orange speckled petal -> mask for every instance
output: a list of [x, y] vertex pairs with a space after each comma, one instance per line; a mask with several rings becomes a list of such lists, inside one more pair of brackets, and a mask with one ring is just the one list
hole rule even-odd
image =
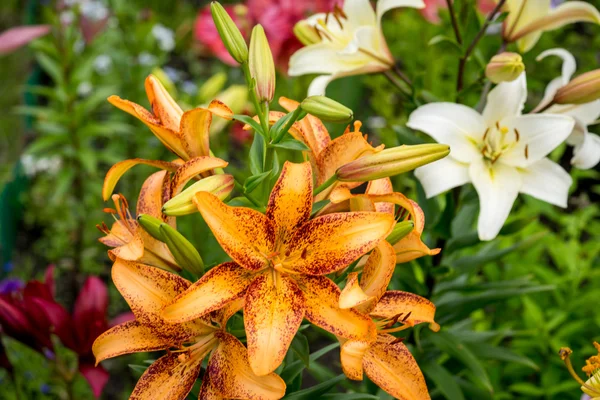
[[182, 118], [183, 111], [156, 77], [150, 74], [145, 81], [145, 90], [154, 115], [160, 119], [162, 125], [174, 131], [178, 131], [180, 119]]
[[266, 211], [266, 216], [271, 222], [277, 238], [284, 239], [302, 224], [309, 219], [312, 207], [312, 171], [310, 163], [306, 162], [298, 164], [286, 161], [284, 165], [280, 176], [271, 193]]
[[362, 364], [364, 355], [371, 344], [370, 342], [361, 340], [351, 340], [339, 339], [341, 344], [340, 355], [340, 360], [344, 374], [350, 379], [359, 381], [363, 379], [363, 368]]
[[297, 230], [287, 245], [287, 251], [290, 255], [284, 267], [294, 272], [312, 275], [325, 275], [341, 269], [375, 247], [380, 240], [384, 239], [392, 230], [394, 223], [393, 217], [388, 214], [373, 212], [350, 212], [328, 214], [308, 221]]
[[184, 113], [182, 117], [179, 129], [181, 133], [182, 140], [186, 150], [186, 152], [190, 157], [209, 156], [210, 154], [209, 143], [209, 133], [212, 120], [212, 113], [208, 110], [204, 108], [195, 108]]
[[144, 325], [134, 320], [120, 324], [110, 329], [99, 336], [94, 342], [92, 350], [96, 358], [96, 364], [106, 359], [129, 353], [155, 351], [169, 348], [173, 344], [169, 337], [158, 336], [148, 325]]
[[375, 325], [371, 319], [353, 309], [340, 309], [339, 303], [340, 290], [335, 283], [328, 278], [323, 276], [296, 276], [296, 280], [304, 294], [306, 307], [305, 318], [314, 324], [339, 337], [350, 339], [355, 339], [369, 341], [374, 341], [376, 337], [376, 329]]
[[145, 181], [141, 188], [137, 203], [136, 210], [137, 215], [145, 214], [160, 219], [165, 220], [162, 210], [163, 203], [165, 198], [170, 195], [169, 178], [167, 171], [159, 171], [149, 176]]
[[189, 181], [194, 177], [211, 170], [215, 168], [225, 168], [229, 163], [216, 157], [204, 156], [203, 156], [193, 158], [181, 165], [174, 175], [172, 180], [171, 191], [171, 197], [178, 195]]
[[210, 383], [214, 390], [224, 398], [232, 399], [275, 400], [282, 398], [285, 393], [286, 386], [283, 380], [275, 373], [262, 376], [257, 376], [252, 370], [249, 363], [246, 349], [240, 341], [230, 334], [222, 331], [219, 334], [219, 344], [209, 360], [207, 371], [210, 377]]
[[234, 262], [228, 262], [218, 265], [209, 271], [183, 293], [175, 298], [170, 304], [163, 309], [162, 316], [165, 320], [171, 323], [189, 321], [207, 314], [223, 307], [232, 301], [244, 295], [247, 287], [250, 283], [252, 278], [249, 272]]
[[209, 374], [205, 373], [202, 382], [198, 398], [198, 400], [227, 400], [211, 385], [210, 378]]
[[214, 195], [206, 192], [200, 192], [192, 199], [217, 240], [225, 252], [234, 260], [238, 262], [241, 266], [250, 270], [260, 270], [268, 265], [267, 258], [273, 249], [274, 239], [273, 228], [265, 215], [252, 209], [243, 207], [231, 207], [226, 205]]
[[370, 311], [385, 292], [394, 272], [396, 264], [396, 254], [394, 249], [387, 241], [382, 240], [369, 256], [363, 270], [363, 274], [361, 275], [360, 286], [368, 296], [372, 296], [373, 300], [367, 304], [363, 304], [359, 307], [359, 311], [366, 313]]
[[[121, 258], [119, 259], [130, 261], [139, 261], [143, 257], [144, 253], [144, 242], [142, 236], [137, 232], [133, 235], [127, 243], [108, 251], [112, 259]], [[137, 231], [140, 228], [136, 228], [136, 232]]]
[[407, 319], [401, 318], [405, 324], [414, 325], [426, 322], [430, 324], [430, 328], [435, 331], [439, 330], [439, 326], [434, 320], [436, 308], [432, 302], [425, 298], [412, 293], [400, 291], [386, 291], [370, 314], [373, 318], [393, 318], [401, 313], [404, 316], [408, 315]]
[[346, 284], [344, 288], [341, 292], [339, 302], [339, 308], [346, 309], [353, 308], [368, 302], [374, 298], [366, 294], [360, 286], [357, 272], [353, 272], [348, 275]]
[[202, 358], [198, 357], [191, 357], [184, 361], [180, 361], [178, 353], [172, 353], [164, 356], [155, 361], [144, 373], [139, 380], [133, 392], [130, 397], [130, 400], [178, 400], [185, 399], [187, 395], [191, 390], [197, 378], [202, 366]]
[[[389, 177], [378, 179], [369, 182], [365, 191], [365, 194], [370, 195], [385, 194], [389, 194], [393, 192], [393, 188], [392, 183]], [[386, 203], [380, 202], [375, 204], [376, 211], [381, 212], [386, 212], [394, 215], [394, 205], [391, 203]]]
[[268, 271], [256, 278], [248, 288], [245, 299], [244, 320], [247, 339], [248, 355], [251, 367], [255, 374], [260, 376], [268, 374], [275, 370], [282, 362], [304, 316], [304, 300], [302, 292], [292, 279], [277, 272]]
[[234, 113], [226, 104], [219, 100], [215, 99], [216, 100], [212, 100], [208, 107], [208, 109], [211, 113], [227, 120], [231, 120]]
[[394, 397], [401, 400], [428, 400], [430, 399], [425, 380], [421, 371], [412, 355], [402, 342], [392, 343], [396, 340], [395, 336], [387, 335], [379, 335], [376, 343], [372, 344], [365, 353], [363, 360], [363, 367], [368, 377], [381, 388]]

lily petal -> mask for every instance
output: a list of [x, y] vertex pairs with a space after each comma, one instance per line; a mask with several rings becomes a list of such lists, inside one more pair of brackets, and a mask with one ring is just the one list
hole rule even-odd
[[196, 282], [186, 291], [169, 302], [162, 312], [162, 317], [167, 321], [171, 323], [189, 321], [219, 309], [236, 299], [243, 296], [252, 278], [249, 272], [234, 262], [227, 262], [214, 267], [209, 271]]
[[347, 18], [346, 22], [352, 25], [347, 28], [351, 31], [361, 26], [374, 26], [376, 23], [376, 15], [369, 0], [345, 0], [343, 6], [343, 11]]
[[284, 396], [286, 387], [285, 383], [275, 372], [262, 376], [258, 376], [252, 371], [248, 359], [247, 351], [237, 338], [225, 332], [218, 332], [219, 344], [211, 356], [207, 369], [211, 385], [223, 398], [269, 400], [277, 400]]
[[128, 261], [137, 261], [141, 260], [144, 255], [144, 243], [143, 238], [140, 234], [136, 234], [131, 237], [130, 241], [125, 244], [116, 247], [108, 252], [111, 260], [120, 259]]
[[210, 134], [210, 127], [212, 120], [212, 114], [209, 110], [202, 108], [196, 108], [185, 112], [182, 116], [179, 129], [187, 153], [190, 157], [209, 156], [210, 154], [209, 142]]
[[279, 238], [284, 238], [288, 236], [302, 224], [308, 220], [311, 212], [313, 199], [312, 170], [309, 162], [297, 164], [286, 161], [283, 166], [281, 174], [271, 193], [266, 211], [266, 216], [272, 223], [275, 232], [275, 236]]
[[486, 129], [485, 122], [479, 113], [471, 108], [460, 104], [450, 103], [431, 103], [420, 107], [410, 114], [407, 126], [413, 129], [423, 131], [440, 143], [450, 145], [452, 150], [450, 157], [461, 162], [468, 162], [481, 156], [475, 144], [481, 141]]
[[171, 197], [173, 197], [180, 193], [188, 182], [194, 177], [216, 168], [225, 168], [229, 163], [216, 157], [204, 156], [198, 156], [200, 157], [193, 158], [181, 165], [172, 178]]
[[171, 96], [159, 80], [154, 75], [149, 75], [145, 81], [145, 88], [148, 99], [150, 103], [153, 114], [157, 116], [160, 120], [162, 125], [174, 131], [178, 131], [183, 112], [179, 106]]
[[507, 127], [510, 131], [517, 130], [520, 138], [511, 148], [503, 153], [500, 160], [504, 164], [516, 167], [525, 168], [547, 156], [553, 150], [564, 141], [571, 133], [575, 125], [575, 120], [568, 116], [564, 115], [544, 114], [531, 114], [520, 116], [511, 120], [505, 121]]
[[342, 76], [338, 74], [328, 74], [326, 75], [322, 75], [314, 78], [310, 84], [307, 92], [307, 96], [325, 95], [327, 86], [334, 80]]
[[365, 353], [372, 343], [361, 340], [350, 340], [340, 339], [341, 346], [340, 353], [340, 358], [342, 369], [345, 375], [350, 379], [359, 381], [363, 379], [363, 358]]
[[479, 196], [480, 210], [478, 221], [478, 231], [480, 240], [491, 240], [495, 238], [499, 232], [507, 218], [514, 202], [522, 186], [522, 180], [520, 175], [516, 168], [499, 163], [497, 163], [491, 168], [481, 160], [470, 165], [469, 172], [472, 181]]
[[339, 337], [349, 339], [353, 339], [369, 341], [374, 341], [376, 336], [376, 327], [372, 320], [366, 316], [353, 309], [340, 309], [339, 304], [340, 290], [335, 283], [328, 278], [323, 276], [296, 276], [296, 281], [304, 293], [306, 308], [305, 318], [315, 325]]
[[[508, 11], [508, 15], [504, 23], [504, 27], [503, 36], [509, 41], [516, 41], [515, 33], [524, 27], [542, 16], [547, 15], [550, 10], [551, 4], [551, 0], [533, 0], [529, 1], [515, 0], [507, 0], [505, 4], [505, 11]], [[522, 39], [518, 45], [521, 52], [528, 51], [536, 43], [542, 32], [535, 32], [528, 37]]]
[[376, 6], [377, 18], [380, 24], [382, 16], [388, 11], [395, 8], [403, 7], [407, 7], [419, 9], [425, 8], [426, 4], [421, 0], [378, 0]]
[[461, 186], [470, 182], [468, 171], [468, 165], [454, 160], [453, 157], [447, 157], [421, 167], [415, 169], [415, 175], [419, 180], [425, 192], [427, 198], [432, 198], [453, 188]]
[[574, 57], [571, 53], [564, 49], [560, 48], [553, 48], [542, 52], [536, 57], [536, 61], [540, 61], [549, 56], [556, 56], [562, 59], [563, 63], [562, 66], [562, 70], [561, 74], [562, 84], [565, 85], [570, 81], [572, 76], [576, 70], [576, 61]]
[[[388, 194], [393, 193], [393, 188], [391, 180], [388, 176], [385, 178], [378, 179], [369, 182], [365, 191], [365, 194], [369, 195]], [[375, 206], [376, 211], [389, 213], [393, 215], [394, 213], [394, 205], [391, 203], [377, 202]]]
[[483, 111], [483, 116], [488, 128], [506, 119], [521, 115], [527, 96], [526, 76], [523, 72], [518, 78], [510, 82], [503, 82], [495, 86], [488, 95], [486, 105]]
[[363, 367], [368, 377], [381, 388], [391, 395], [401, 400], [421, 400], [430, 399], [425, 380], [417, 364], [412, 355], [403, 343], [399, 342], [395, 343], [396, 338], [390, 335], [378, 335], [378, 341], [369, 347], [364, 356], [363, 361]]
[[260, 376], [269, 374], [281, 364], [304, 316], [304, 297], [298, 285], [290, 278], [277, 272], [268, 272], [257, 277], [247, 289], [244, 311], [244, 321], [247, 338], [248, 354], [250, 365], [255, 374]]
[[368, 313], [375, 305], [384, 294], [394, 272], [396, 264], [396, 251], [388, 241], [382, 240], [373, 251], [365, 264], [361, 278], [360, 285], [366, 294], [373, 297], [371, 301], [358, 307], [358, 310], [364, 313]]
[[[578, 122], [585, 126], [590, 125], [600, 118], [600, 100], [596, 100], [591, 102], [578, 105], [573, 104], [569, 105], [554, 105], [546, 110], [544, 113], [549, 114], [559, 114], [571, 116]], [[571, 138], [569, 138], [568, 143], [570, 143]]]
[[162, 211], [163, 199], [170, 195], [169, 188], [169, 184], [170, 180], [167, 171], [159, 171], [149, 176], [144, 183], [141, 188], [136, 207], [136, 211], [137, 215], [146, 214], [154, 217], [158, 219], [164, 219]]
[[378, 318], [391, 319], [396, 317], [401, 313], [402, 317], [398, 318], [405, 323], [412, 326], [422, 323], [429, 323], [432, 330], [439, 331], [439, 326], [434, 320], [436, 308], [432, 302], [425, 298], [412, 293], [400, 291], [387, 291], [380, 299], [373, 310], [369, 313], [371, 317]]
[[339, 308], [344, 309], [355, 308], [356, 306], [361, 305], [373, 299], [373, 297], [366, 294], [360, 286], [357, 272], [353, 272], [348, 275], [346, 284], [344, 288], [341, 292], [339, 302]]
[[147, 352], [161, 350], [169, 348], [172, 344], [172, 338], [165, 336], [160, 336], [148, 325], [141, 324], [137, 321], [128, 321], [112, 328], [100, 335], [95, 341], [93, 345], [92, 350], [96, 358], [96, 364], [106, 359], [115, 357], [120, 355], [138, 352]]
[[105, 177], [102, 190], [102, 194], [104, 201], [108, 200], [112, 194], [115, 186], [123, 174], [135, 165], [143, 164], [166, 170], [171, 172], [175, 172], [179, 168], [178, 164], [169, 162], [154, 160], [149, 160], [136, 158], [122, 161], [115, 164], [110, 168]]
[[340, 270], [376, 246], [378, 242], [386, 237], [391, 231], [395, 222], [393, 217], [389, 214], [374, 212], [349, 212], [347, 213], [336, 213], [324, 215], [307, 222], [297, 229], [292, 237], [288, 242], [286, 251], [294, 261], [284, 265], [284, 268], [300, 273], [312, 275], [324, 275]]
[[572, 178], [561, 166], [547, 158], [544, 158], [532, 164], [528, 168], [519, 171], [521, 175], [523, 182], [520, 192], [557, 206], [567, 208], [568, 193], [569, 189], [572, 183]]
[[177, 400], [184, 399], [191, 390], [197, 378], [202, 366], [202, 358], [197, 357], [193, 357], [181, 362], [177, 353], [173, 353], [161, 357], [150, 366], [138, 381], [134, 390], [130, 397], [133, 400], [152, 400], [156, 399], [173, 400]]
[[590, 169], [597, 165], [600, 161], [600, 137], [597, 135], [586, 133], [583, 143], [574, 147], [574, 156], [571, 161], [574, 166], [580, 169]]
[[215, 237], [226, 253], [243, 267], [252, 270], [259, 270], [267, 266], [268, 262], [266, 258], [272, 250], [274, 243], [273, 227], [268, 219], [264, 214], [249, 208], [227, 206], [215, 196], [206, 192], [198, 192], [193, 199], [205, 221], [212, 231]]

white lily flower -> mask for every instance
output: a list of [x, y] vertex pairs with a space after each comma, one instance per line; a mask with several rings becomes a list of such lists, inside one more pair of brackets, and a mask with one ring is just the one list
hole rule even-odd
[[[553, 105], [547, 108], [543, 113], [561, 114], [568, 115], [574, 118], [576, 122], [575, 126], [571, 134], [566, 141], [569, 145], [574, 146], [574, 155], [571, 160], [571, 164], [580, 169], [588, 169], [592, 168], [600, 162], [600, 136], [590, 133], [587, 127], [596, 121], [600, 118], [600, 100], [596, 100], [582, 104], [569, 104]], [[548, 56], [559, 56], [563, 61], [561, 76], [554, 79], [547, 85], [543, 99], [535, 110], [540, 110], [546, 108], [552, 101], [557, 91], [562, 87], [568, 84], [576, 69], [576, 61], [572, 54], [563, 49], [557, 48], [544, 51], [536, 59], [538, 62]]]
[[417, 169], [415, 174], [422, 184], [428, 199], [450, 189], [472, 182], [480, 199], [480, 212], [478, 222], [479, 240], [490, 240], [496, 237], [508, 216], [518, 193], [523, 193], [561, 207], [566, 207], [568, 192], [572, 179], [564, 169], [545, 157], [568, 137], [574, 127], [574, 121], [570, 116], [546, 114], [521, 115], [527, 94], [525, 73], [514, 81], [499, 84], [489, 93], [483, 115], [466, 106], [453, 103], [432, 103], [420, 107], [410, 115], [407, 126], [426, 133], [437, 141], [451, 146], [451, 152], [448, 157]]
[[320, 41], [309, 45], [297, 51], [290, 59], [289, 76], [295, 76], [307, 74], [318, 74], [322, 75], [313, 80], [308, 91], [308, 95], [323, 95], [328, 84], [334, 79], [345, 76], [377, 72], [389, 69], [394, 65], [394, 59], [390, 53], [381, 29], [381, 19], [384, 13], [393, 8], [401, 7], [424, 8], [426, 4], [421, 0], [378, 0], [375, 12], [368, 0], [345, 0], [342, 10], [337, 10], [329, 14], [322, 13], [311, 16], [305, 21], [317, 30]]
[[504, 23], [503, 30], [503, 37], [509, 42], [516, 41], [520, 52], [524, 53], [534, 47], [543, 32], [557, 29], [568, 24], [578, 22], [589, 22], [600, 24], [600, 14], [594, 6], [584, 1], [567, 1], [554, 8], [551, 7], [551, 0], [507, 0], [503, 9], [509, 13]]

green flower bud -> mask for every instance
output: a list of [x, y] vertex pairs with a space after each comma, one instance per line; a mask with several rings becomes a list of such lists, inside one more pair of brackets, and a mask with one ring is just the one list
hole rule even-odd
[[521, 55], [510, 52], [504, 52], [494, 56], [487, 65], [485, 70], [486, 76], [489, 79], [494, 83], [508, 82], [513, 81], [520, 76], [525, 69], [525, 65], [523, 64]]
[[193, 245], [182, 235], [176, 230], [166, 223], [160, 225], [160, 231], [165, 242], [176, 261], [179, 266], [197, 276], [201, 276], [204, 272], [204, 266], [203, 261], [200, 255]]
[[275, 90], [275, 83], [276, 79], [274, 63], [270, 47], [263, 28], [260, 24], [254, 27], [252, 31], [250, 42], [249, 68], [250, 73], [256, 84], [255, 89], [258, 99], [261, 103], [265, 101], [270, 102], [273, 98]]
[[213, 1], [211, 4], [211, 12], [215, 25], [224, 44], [229, 53], [237, 62], [241, 64], [248, 61], [248, 47], [241, 33], [229, 15], [220, 3]]
[[583, 104], [591, 102], [600, 98], [600, 69], [597, 69], [583, 74], [571, 80], [569, 83], [558, 90], [554, 98], [554, 102], [558, 104]]
[[168, 201], [164, 204], [162, 210], [166, 215], [173, 216], [181, 216], [191, 214], [198, 211], [192, 200], [195, 194], [201, 191], [209, 192], [216, 196], [221, 200], [225, 200], [234, 188], [234, 179], [232, 175], [220, 174], [222, 175], [214, 175], [197, 181], [179, 194]]
[[146, 214], [142, 214], [138, 216], [137, 220], [141, 227], [149, 234], [154, 238], [160, 241], [165, 241], [160, 230], [160, 225], [164, 223], [163, 221], [152, 216]]
[[414, 226], [414, 222], [410, 220], [400, 222], [396, 223], [391, 233], [387, 236], [386, 240], [391, 244], [394, 245], [409, 234], [413, 230]]
[[324, 96], [311, 96], [302, 101], [300, 107], [307, 113], [319, 118], [324, 121], [342, 123], [349, 123], [353, 118], [353, 111], [341, 104], [331, 99]]

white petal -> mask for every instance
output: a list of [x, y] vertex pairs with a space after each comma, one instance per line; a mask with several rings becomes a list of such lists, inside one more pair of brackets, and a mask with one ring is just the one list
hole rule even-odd
[[487, 102], [483, 112], [483, 116], [488, 126], [492, 126], [503, 119], [521, 114], [527, 95], [526, 76], [523, 72], [518, 78], [510, 82], [503, 82], [497, 85], [489, 94], [487, 98]]
[[449, 157], [447, 157], [426, 165], [415, 170], [415, 175], [419, 180], [423, 187], [427, 198], [431, 198], [448, 190], [466, 184], [470, 181], [467, 164], [460, 163]]
[[530, 113], [535, 113], [549, 105], [553, 100], [556, 93], [560, 88], [564, 86], [562, 77], [555, 78], [546, 86], [543, 98], [537, 106]]
[[[365, 49], [377, 56], [377, 58], [371, 56], [371, 61], [377, 64], [381, 64], [381, 70], [389, 69], [394, 63], [394, 60], [389, 51], [386, 42], [380, 30], [375, 27], [369, 26], [364, 26], [357, 29], [355, 32], [354, 40], [352, 41], [357, 48]], [[386, 63], [381, 62], [385, 59]]]
[[522, 179], [522, 186], [519, 192], [530, 195], [538, 199], [560, 207], [567, 207], [568, 191], [572, 183], [572, 178], [561, 166], [547, 158], [544, 158], [529, 166], [527, 169], [520, 171]]
[[425, 8], [425, 3], [421, 0], [378, 0], [376, 7], [378, 21], [381, 21], [382, 16], [388, 11], [394, 8], [405, 7], [415, 8], [420, 9]]
[[573, 104], [571, 105], [555, 105], [549, 108], [545, 113], [556, 114], [562, 114], [570, 116], [576, 119], [581, 123], [586, 126], [591, 124], [599, 118], [600, 118], [600, 100], [596, 100], [591, 102], [578, 105]]
[[562, 84], [565, 85], [569, 82], [572, 76], [576, 70], [576, 61], [574, 57], [571, 53], [564, 49], [558, 48], [553, 48], [540, 53], [536, 59], [536, 61], [540, 61], [548, 56], [558, 56], [563, 60], [561, 77], [562, 79]]
[[325, 95], [326, 88], [330, 82], [336, 78], [336, 75], [323, 75], [318, 77], [314, 78], [309, 87], [307, 95], [309, 96], [320, 95]]
[[570, 162], [577, 168], [582, 169], [588, 169], [592, 168], [600, 162], [600, 136], [593, 134], [587, 132], [581, 145], [575, 146], [574, 151], [574, 156]]
[[344, 29], [350, 29], [352, 31], [360, 26], [369, 25], [376, 26], [376, 16], [369, 0], [345, 0], [343, 6], [343, 10], [347, 17], [347, 19], [344, 23]]
[[331, 42], [324, 42], [307, 46], [300, 49], [290, 57], [288, 74], [291, 76], [295, 76], [307, 74], [331, 74], [336, 72], [354, 68], [354, 66], [348, 64], [347, 60], [339, 55], [339, 49], [332, 47]]
[[545, 157], [568, 137], [571, 133], [575, 124], [574, 119], [568, 116], [542, 113], [544, 114], [530, 114], [517, 117], [510, 120], [506, 120], [503, 124], [512, 132], [515, 128], [519, 133], [519, 140], [515, 143], [513, 147], [503, 153], [499, 160], [505, 164], [517, 167], [526, 167]]
[[478, 232], [480, 240], [491, 240], [495, 238], [499, 232], [507, 218], [521, 186], [521, 179], [520, 175], [515, 168], [496, 163], [491, 169], [482, 159], [470, 164], [469, 175], [478, 194], [480, 203], [480, 212], [478, 220]]
[[505, 22], [505, 36], [506, 34], [511, 41], [511, 37], [524, 26], [535, 20], [547, 15], [550, 10], [551, 0], [506, 0], [506, 8], [509, 12]]
[[475, 110], [463, 105], [452, 103], [430, 103], [417, 108], [409, 117], [407, 126], [413, 129], [423, 131], [440, 143], [446, 144], [451, 146], [451, 157], [458, 161], [467, 163], [474, 159], [481, 157], [475, 144], [481, 141], [486, 129], [486, 126], [482, 117]]

